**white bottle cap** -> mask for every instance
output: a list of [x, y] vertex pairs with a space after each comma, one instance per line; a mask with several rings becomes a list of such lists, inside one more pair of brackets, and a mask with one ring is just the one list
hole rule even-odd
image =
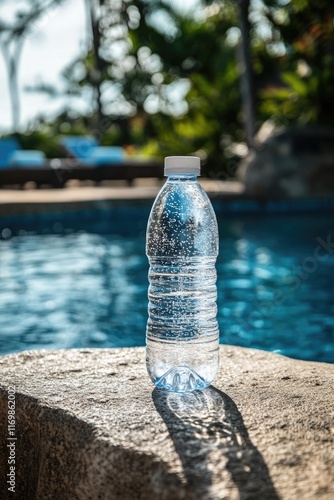
[[171, 156], [165, 158], [164, 167], [164, 175], [166, 176], [172, 174], [193, 174], [200, 175], [200, 158], [195, 156]]

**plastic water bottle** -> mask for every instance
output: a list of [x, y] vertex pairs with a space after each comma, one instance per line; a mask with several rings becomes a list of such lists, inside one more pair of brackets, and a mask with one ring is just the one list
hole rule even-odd
[[147, 229], [146, 252], [150, 263], [148, 296], [149, 300], [146, 339], [146, 359], [148, 372], [152, 380], [157, 387], [176, 392], [185, 392], [204, 388], [210, 385], [217, 373], [219, 362], [219, 334], [216, 316], [217, 308], [216, 270], [215, 265], [218, 252], [218, 230], [216, 217], [210, 200], [198, 182], [197, 177], [200, 173], [200, 161], [198, 157], [186, 156], [174, 156], [165, 158], [165, 175], [168, 179], [155, 200], [149, 219]]

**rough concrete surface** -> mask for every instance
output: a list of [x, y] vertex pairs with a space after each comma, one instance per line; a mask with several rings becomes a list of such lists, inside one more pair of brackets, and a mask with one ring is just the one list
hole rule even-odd
[[[209, 389], [185, 395], [168, 394], [153, 388], [146, 374], [144, 348], [43, 351], [27, 352], [0, 358], [0, 499], [15, 498], [24, 500], [107, 499], [161, 499], [165, 500], [192, 499], [334, 499], [334, 420], [333, 365], [298, 361], [262, 351], [221, 346], [221, 369], [215, 383]], [[15, 494], [7, 491], [8, 458], [7, 399], [9, 386], [15, 386], [16, 421]]]

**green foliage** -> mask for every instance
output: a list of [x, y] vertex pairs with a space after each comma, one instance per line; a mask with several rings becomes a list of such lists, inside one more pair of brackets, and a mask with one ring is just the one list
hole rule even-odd
[[64, 152], [60, 146], [58, 138], [54, 136], [51, 130], [44, 129], [40, 129], [26, 134], [20, 133], [16, 134], [22, 149], [32, 149], [39, 150], [43, 151], [48, 158], [55, 158], [64, 156]]
[[[222, 139], [226, 134], [233, 136], [241, 129], [240, 116], [240, 102], [239, 87], [235, 49], [226, 44], [226, 33], [235, 21], [235, 8], [227, 1], [222, 8], [213, 10], [213, 14], [197, 19], [191, 15], [180, 13], [167, 2], [155, 2], [155, 7], [159, 4], [172, 21], [175, 29], [172, 33], [164, 32], [151, 26], [149, 12], [144, 13], [142, 28], [130, 33], [133, 47], [133, 54], [137, 54], [141, 47], [147, 46], [152, 54], [158, 54], [161, 62], [161, 69], [157, 72], [160, 77], [160, 84], [150, 91], [158, 96], [157, 112], [148, 117], [153, 126], [154, 135], [157, 139], [156, 152], [162, 156], [173, 154], [189, 154], [200, 150], [208, 155], [210, 163], [220, 168], [225, 162], [224, 153], [222, 149]], [[180, 85], [183, 81], [188, 83], [188, 89], [183, 103], [176, 107], [167, 93], [173, 84]]]
[[[262, 120], [273, 116], [287, 124], [301, 124], [314, 123], [323, 125], [334, 126], [334, 92], [333, 88], [334, 66], [334, 4], [325, 0], [292, 0], [285, 5], [283, 11], [278, 1], [266, 1], [267, 7], [262, 14], [268, 23], [271, 33], [267, 40], [267, 53], [274, 48], [278, 49], [278, 53], [271, 53], [271, 61], [275, 63], [276, 84], [266, 88], [259, 93], [259, 108]], [[265, 64], [262, 68], [262, 75], [269, 70]]]
[[[192, 12], [182, 12], [176, 5], [166, 1], [127, 0], [122, 2], [106, 3], [103, 7], [103, 22], [100, 27], [103, 70], [100, 74], [101, 99], [103, 103], [103, 118], [97, 126], [91, 121], [93, 132], [102, 132], [102, 143], [113, 143], [118, 140], [122, 144], [134, 144], [138, 152], [149, 152], [162, 156], [169, 154], [187, 154], [202, 150], [220, 167], [225, 163], [222, 139], [226, 136], [243, 138], [240, 110], [240, 96], [236, 57], [236, 49], [227, 43], [227, 32], [237, 21], [235, 4], [229, 0], [205, 10], [206, 2], [202, 2], [201, 15], [194, 16]], [[75, 64], [65, 74], [72, 93], [93, 85], [94, 54], [91, 50], [83, 61], [76, 62], [86, 69], [79, 80], [75, 80]], [[112, 48], [123, 40], [119, 56]], [[169, 22], [156, 22], [156, 15]], [[122, 40], [116, 33], [122, 32]]]
[[[94, 134], [104, 144], [119, 144], [127, 146], [137, 154], [152, 154], [159, 155], [200, 153], [207, 156], [211, 170], [222, 171], [233, 154], [231, 144], [245, 141], [240, 90], [240, 72], [237, 45], [239, 36], [237, 3], [231, 0], [201, 1], [199, 10], [192, 12], [182, 11], [178, 3], [165, 0], [121, 0], [110, 2], [100, 0], [101, 15], [91, 49], [63, 72], [68, 95], [92, 95], [93, 110], [85, 116], [77, 116], [68, 110], [49, 125], [40, 120], [41, 136], [32, 133], [31, 141], [45, 151], [43, 141], [50, 137], [51, 144], [55, 144], [57, 135], [68, 134]], [[255, 82], [258, 125], [270, 117], [283, 125], [315, 123], [334, 126], [334, 49], [334, 4], [324, 0], [259, 0], [252, 4], [249, 17], [251, 25], [251, 51]]]

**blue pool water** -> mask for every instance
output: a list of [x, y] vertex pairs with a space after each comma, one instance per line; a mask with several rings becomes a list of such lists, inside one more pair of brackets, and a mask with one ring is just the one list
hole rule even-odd
[[[0, 218], [0, 326], [0, 355], [27, 349], [86, 347], [144, 346], [147, 315], [147, 278], [148, 266], [145, 254], [145, 228], [150, 206], [144, 203], [133, 207], [114, 206], [72, 212], [5, 217]], [[302, 359], [334, 362], [334, 249], [329, 245], [334, 242], [333, 215], [270, 215], [266, 214], [236, 215], [221, 213], [216, 203], [220, 235], [220, 253], [217, 264], [218, 276], [218, 316], [222, 343], [265, 349]]]

